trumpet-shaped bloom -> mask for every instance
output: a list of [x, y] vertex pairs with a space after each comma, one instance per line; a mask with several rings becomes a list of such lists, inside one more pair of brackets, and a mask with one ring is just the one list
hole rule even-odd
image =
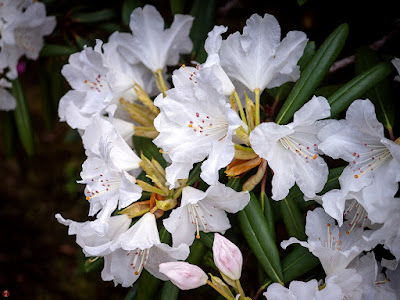
[[369, 217], [373, 222], [383, 222], [386, 217], [379, 208], [390, 204], [394, 196], [398, 189], [398, 183], [400, 180], [400, 145], [384, 137], [384, 130], [382, 124], [378, 122], [375, 113], [373, 104], [368, 100], [356, 100], [349, 107], [346, 114], [346, 120], [336, 121], [330, 123], [322, 128], [318, 134], [318, 137], [321, 141], [319, 148], [326, 154], [336, 159], [341, 158], [350, 163], [344, 170], [339, 179], [343, 194], [350, 192], [357, 192], [363, 189], [364, 208], [367, 210]]
[[159, 265], [159, 271], [166, 276], [178, 287], [182, 290], [188, 290], [197, 288], [207, 283], [208, 277], [206, 273], [202, 269], [195, 265], [190, 264], [186, 262], [167, 262]]
[[76, 243], [82, 247], [84, 253], [87, 257], [94, 256], [104, 256], [109, 254], [112, 252], [110, 248], [111, 245], [118, 236], [128, 230], [132, 220], [126, 215], [119, 215], [110, 217], [108, 224], [108, 229], [103, 237], [100, 235], [92, 228], [90, 220], [82, 223], [64, 219], [60, 214], [56, 214], [55, 216], [59, 223], [69, 227], [68, 234], [71, 235], [76, 235]]
[[348, 230], [348, 223], [345, 222], [342, 227], [337, 227], [334, 220], [326, 214], [322, 208], [318, 208], [307, 213], [306, 224], [306, 233], [308, 237], [307, 242], [300, 241], [296, 238], [291, 237], [290, 239], [281, 243], [282, 249], [294, 243], [298, 243], [304, 247], [308, 248], [312, 254], [318, 257], [326, 274], [330, 275], [346, 268], [351, 261], [363, 251], [367, 251], [377, 244], [373, 241], [366, 241], [363, 236], [371, 235], [361, 228], [355, 227], [352, 231]]
[[169, 154], [172, 164], [166, 168], [166, 179], [172, 189], [175, 185], [176, 180], [186, 178], [195, 163], [200, 162], [207, 158], [202, 165], [201, 178], [209, 184], [216, 184], [218, 180], [218, 170], [228, 165], [234, 157], [234, 144], [232, 140], [232, 135], [235, 129], [241, 126], [242, 122], [236, 113], [226, 101], [226, 97], [217, 91], [208, 80], [201, 75], [203, 70], [199, 70], [194, 80], [188, 80], [193, 74], [182, 71], [175, 74], [174, 82], [179, 81], [178, 86], [166, 92], [166, 97], [159, 95], [155, 100], [155, 105], [159, 107], [161, 112], [154, 121], [154, 126], [160, 134], [153, 142]]
[[291, 187], [296, 183], [304, 194], [308, 197], [314, 197], [316, 193], [322, 190], [325, 184], [328, 174], [328, 167], [322, 158], [318, 156], [318, 145], [320, 141], [317, 137], [318, 128], [317, 124], [317, 120], [325, 118], [330, 115], [330, 106], [325, 98], [315, 96], [294, 114], [294, 121], [287, 125], [278, 125], [272, 122], [259, 124], [250, 134], [250, 139], [251, 145], [255, 152], [262, 158], [266, 159], [270, 167], [274, 173], [272, 181], [272, 198], [275, 200], [280, 200], [286, 197]]
[[243, 209], [248, 204], [250, 197], [249, 192], [238, 192], [219, 183], [209, 187], [206, 192], [190, 187], [184, 187], [182, 194], [182, 198], [180, 207], [174, 209], [168, 218], [163, 220], [164, 226], [172, 235], [173, 245], [177, 246], [183, 243], [189, 245], [193, 243], [196, 231], [196, 237], [200, 239], [199, 231], [208, 232], [218, 232], [223, 233], [231, 227], [226, 212], [235, 213]]
[[162, 244], [160, 240], [155, 218], [154, 214], [147, 213], [128, 230], [118, 236], [110, 247], [112, 253], [104, 257], [105, 261], [103, 270], [101, 276], [104, 281], [114, 280], [115, 284], [119, 283], [124, 287], [130, 286], [138, 279], [144, 267], [151, 275], [163, 280], [168, 280], [168, 277], [163, 274], [158, 270], [161, 263], [186, 259], [189, 254], [189, 247], [183, 244], [176, 248], [172, 248], [166, 244]]
[[189, 33], [194, 19], [191, 15], [180, 15], [178, 14], [174, 16], [174, 21], [168, 29], [164, 29], [164, 20], [154, 6], [150, 5], [146, 5], [142, 8], [137, 8], [131, 13], [129, 25], [133, 34], [133, 38], [129, 46], [138, 58], [139, 57], [145, 66], [154, 72], [160, 69], [162, 70], [167, 66], [178, 64], [179, 54], [187, 54], [191, 52], [193, 45], [189, 37]]
[[56, 20], [54, 16], [50, 17], [46, 16], [46, 9], [44, 4], [39, 2], [21, 1], [5, 1], [2, 5], [0, 12], [0, 41], [0, 74], [4, 69], [9, 68], [6, 75], [9, 79], [14, 79], [18, 76], [17, 71], [17, 66], [19, 58], [24, 55], [29, 59], [36, 60], [44, 43], [43, 36], [49, 35], [54, 29], [56, 25]]
[[297, 63], [302, 55], [307, 42], [306, 36], [303, 32], [295, 31], [289, 32], [285, 38], [281, 41], [281, 30], [279, 24], [273, 15], [266, 14], [262, 17], [254, 13], [246, 22], [242, 35], [238, 32], [231, 34], [227, 39], [223, 41], [219, 53], [221, 66], [232, 80], [237, 80], [243, 84], [252, 91], [256, 89], [262, 90], [279, 86], [288, 81], [296, 81], [300, 75], [300, 71]]

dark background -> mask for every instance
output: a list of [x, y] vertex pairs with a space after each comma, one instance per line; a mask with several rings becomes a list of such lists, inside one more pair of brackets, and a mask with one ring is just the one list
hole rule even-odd
[[[29, 104], [35, 138], [36, 151], [34, 157], [27, 156], [17, 138], [15, 150], [12, 155], [6, 155], [4, 147], [0, 148], [0, 290], [10, 290], [10, 299], [123, 299], [129, 290], [121, 287], [114, 287], [113, 282], [102, 282], [99, 271], [85, 273], [83, 266], [84, 258], [80, 248], [75, 243], [75, 237], [67, 236], [67, 228], [57, 223], [53, 215], [59, 211], [64, 217], [79, 221], [87, 220], [88, 206], [82, 194], [83, 186], [76, 183], [85, 157], [79, 135], [65, 124], [57, 121], [57, 101], [68, 90], [68, 85], [63, 81], [51, 85], [50, 102], [44, 103], [40, 100], [44, 97], [49, 77], [59, 77], [60, 67], [67, 62], [68, 55], [54, 58], [42, 58], [38, 61], [27, 61], [27, 72], [20, 76]], [[295, 0], [271, 1], [238, 0], [234, 1], [209, 1], [211, 7], [215, 4], [215, 24], [229, 26], [229, 33], [240, 30], [253, 12], [262, 15], [266, 13], [273, 14], [278, 20], [282, 28], [282, 37], [290, 30], [301, 30], [319, 46], [323, 41], [338, 25], [348, 22], [350, 30], [348, 39], [339, 59], [352, 55], [359, 46], [371, 44], [386, 37], [386, 41], [377, 53], [384, 59], [399, 55], [399, 12], [393, 1], [328, 1], [310, 0], [300, 7]], [[63, 44], [67, 38], [75, 46], [80, 41], [93, 43], [95, 38], [106, 40], [112, 31], [105, 31], [101, 24], [78, 24], [72, 21], [73, 9], [80, 8], [87, 13], [109, 7], [115, 10], [117, 16], [109, 22], [120, 25], [122, 29], [129, 30], [120, 20], [122, 1], [46, 1], [48, 14], [57, 16], [58, 25], [54, 34], [45, 39], [50, 43]], [[354, 65], [350, 64], [327, 76], [325, 83], [343, 83], [354, 77]], [[173, 21], [169, 1], [140, 1], [144, 4], [154, 4], [168, 22]], [[192, 292], [180, 293], [180, 299], [204, 299]], [[186, 1], [184, 12], [189, 13], [194, 2]], [[396, 137], [400, 134], [397, 124], [394, 131]], [[393, 99], [400, 99], [400, 94], [396, 93]], [[251, 281], [251, 274], [245, 277]], [[216, 297], [216, 293], [212, 292], [211, 297]]]

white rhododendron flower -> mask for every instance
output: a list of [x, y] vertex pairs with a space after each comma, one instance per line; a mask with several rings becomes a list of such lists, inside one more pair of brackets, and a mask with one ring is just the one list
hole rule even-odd
[[386, 218], [385, 214], [381, 215], [386, 211], [378, 208], [390, 205], [394, 196], [398, 189], [398, 183], [400, 180], [400, 145], [384, 137], [384, 130], [382, 124], [378, 122], [375, 114], [374, 105], [368, 100], [356, 100], [349, 107], [346, 114], [346, 120], [334, 121], [323, 127], [317, 135], [321, 142], [318, 147], [326, 154], [336, 159], [340, 158], [350, 163], [344, 170], [339, 179], [341, 189], [344, 194], [348, 192], [357, 192], [363, 189], [364, 208], [367, 210], [369, 218], [375, 222], [383, 222]]
[[104, 257], [105, 261], [103, 270], [101, 275], [103, 280], [108, 281], [113, 279], [115, 283], [119, 283], [124, 287], [131, 286], [139, 277], [144, 267], [151, 275], [163, 280], [168, 280], [168, 277], [159, 271], [159, 266], [161, 263], [186, 259], [189, 254], [189, 248], [185, 243], [176, 248], [172, 248], [166, 244], [161, 243], [156, 223], [155, 215], [147, 213], [137, 222], [125, 232], [118, 236], [110, 247], [113, 252]]
[[308, 242], [300, 241], [296, 238], [292, 237], [288, 240], [282, 242], [281, 247], [285, 249], [290, 245], [294, 243], [298, 243], [309, 250], [314, 256], [318, 257], [326, 274], [330, 275], [341, 270], [345, 269], [350, 262], [363, 251], [367, 251], [377, 244], [372, 241], [366, 241], [363, 237], [370, 234], [365, 231], [361, 228], [355, 227], [350, 231], [347, 223], [345, 222], [342, 227], [336, 226], [334, 220], [326, 214], [322, 208], [317, 208], [307, 213], [306, 224], [306, 233], [308, 237]]
[[247, 192], [237, 192], [231, 188], [227, 187], [220, 183], [217, 184], [209, 187], [206, 192], [188, 186], [183, 189], [181, 203], [180, 207], [174, 209], [168, 218], [163, 221], [165, 227], [172, 235], [173, 245], [177, 246], [183, 243], [190, 245], [193, 243], [195, 237], [200, 238], [199, 231], [208, 232], [218, 232], [223, 233], [231, 227], [228, 217], [225, 212], [236, 213], [244, 208], [248, 203], [251, 195]]
[[230, 35], [223, 41], [219, 53], [221, 66], [232, 80], [237, 80], [243, 84], [252, 91], [256, 89], [262, 90], [279, 86], [288, 81], [296, 81], [300, 75], [300, 71], [297, 63], [302, 55], [307, 42], [306, 36], [303, 32], [295, 31], [289, 32], [285, 38], [281, 41], [281, 29], [275, 17], [266, 13], [263, 18], [255, 13], [246, 22], [242, 36], [238, 31]]
[[255, 153], [267, 161], [274, 173], [272, 181], [272, 198], [275, 200], [280, 200], [286, 197], [291, 187], [296, 183], [304, 194], [308, 197], [314, 197], [316, 193], [322, 190], [326, 182], [328, 174], [328, 167], [325, 162], [318, 154], [318, 145], [320, 141], [317, 137], [318, 129], [316, 121], [330, 116], [330, 107], [327, 101], [324, 97], [317, 97], [315, 96], [294, 114], [294, 119], [292, 123], [285, 125], [279, 125], [273, 122], [263, 123], [257, 126], [250, 134], [250, 141]]
[[319, 290], [317, 280], [314, 279], [307, 282], [293, 281], [289, 284], [289, 288], [287, 288], [278, 283], [274, 283], [270, 285], [265, 293], [263, 293], [267, 300], [338, 300], [343, 299], [344, 295], [341, 289], [338, 285], [332, 283], [327, 285], [323, 290]]
[[166, 178], [172, 189], [175, 185], [176, 180], [186, 178], [195, 163], [200, 162], [207, 158], [202, 165], [201, 178], [209, 184], [216, 184], [218, 180], [218, 171], [229, 164], [232, 160], [235, 152], [232, 134], [242, 123], [237, 114], [226, 101], [225, 96], [217, 91], [206, 78], [201, 77], [201, 69], [194, 80], [188, 80], [179, 76], [191, 78], [191, 74], [186, 74], [182, 71], [174, 75], [174, 82], [178, 81], [183, 85], [167, 91], [165, 99], [161, 93], [155, 100], [155, 105], [159, 107], [161, 112], [154, 121], [154, 127], [161, 133], [152, 142], [169, 154], [172, 163], [166, 170]]
[[17, 79], [17, 66], [19, 58], [24, 55], [29, 59], [35, 60], [38, 59], [39, 53], [43, 46], [44, 42], [43, 37], [52, 33], [56, 25], [56, 20], [54, 16], [46, 17], [46, 9], [44, 3], [29, 1], [10, 0], [8, 1], [3, 1], [0, 10], [0, 73], [3, 73], [6, 68], [10, 68], [5, 75], [10, 79]]
[[100, 235], [92, 228], [90, 220], [82, 223], [64, 219], [60, 214], [56, 214], [55, 216], [59, 223], [69, 227], [68, 232], [69, 235], [76, 235], [76, 243], [81, 247], [86, 257], [94, 256], [94, 257], [107, 255], [111, 253], [110, 246], [118, 236], [128, 230], [132, 220], [125, 214], [110, 217], [108, 224], [108, 229], [104, 235]]
[[129, 44], [129, 47], [135, 54], [148, 68], [154, 72], [162, 70], [167, 66], [178, 64], [180, 54], [187, 54], [191, 52], [193, 45], [189, 37], [189, 33], [194, 19], [191, 15], [175, 15], [173, 23], [168, 29], [164, 29], [164, 20], [154, 6], [150, 5], [146, 5], [142, 8], [137, 8], [131, 13], [129, 26], [133, 34], [133, 38]]

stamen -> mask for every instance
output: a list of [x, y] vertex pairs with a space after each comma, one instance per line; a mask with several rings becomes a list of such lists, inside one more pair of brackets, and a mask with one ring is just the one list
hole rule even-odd
[[208, 137], [212, 137], [220, 141], [225, 138], [227, 134], [228, 124], [226, 120], [223, 116], [210, 118], [210, 116], [196, 112], [195, 115], [195, 119], [189, 120], [188, 127], [190, 128], [199, 135], [203, 135]]
[[86, 195], [86, 200], [89, 200], [95, 197], [105, 195], [103, 194], [108, 193], [116, 190], [119, 189], [121, 182], [121, 178], [117, 176], [112, 177], [108, 178], [107, 177], [103, 177], [103, 174], [100, 174], [98, 179], [93, 179], [88, 183], [87, 184], [86, 191], [87, 197]]
[[360, 174], [355, 174], [354, 176], [356, 179], [365, 174], [369, 171], [372, 171], [382, 165], [383, 162], [388, 158], [392, 157], [390, 151], [386, 146], [382, 145], [377, 145], [360, 142], [365, 147], [365, 151], [362, 153], [353, 152], [354, 159], [352, 162], [351, 166], [354, 172], [358, 172]]
[[314, 144], [306, 140], [294, 135], [289, 135], [284, 137], [279, 140], [283, 146], [284, 147], [289, 150], [298, 155], [306, 160], [306, 163], [308, 163], [309, 159], [315, 160], [318, 156], [317, 151], [317, 144]]

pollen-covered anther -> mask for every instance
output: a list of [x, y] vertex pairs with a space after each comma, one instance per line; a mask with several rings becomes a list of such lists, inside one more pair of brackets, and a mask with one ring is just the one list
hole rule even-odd
[[84, 80], [84, 83], [90, 86], [90, 89], [95, 90], [98, 92], [101, 92], [101, 88], [105, 87], [104, 86], [104, 84], [102, 82], [102, 76], [99, 74], [98, 74], [93, 81]]
[[116, 176], [112, 178], [109, 178], [103, 177], [103, 174], [100, 174], [98, 178], [96, 180], [95, 178], [91, 179], [86, 188], [86, 200], [89, 200], [95, 197], [103, 195], [106, 193], [119, 189], [121, 182], [121, 178]]
[[200, 230], [207, 232], [209, 231], [207, 227], [207, 223], [205, 219], [204, 212], [205, 211], [211, 218], [212, 216], [206, 208], [206, 207], [199, 202], [195, 204], [188, 205], [189, 217], [191, 221], [191, 223], [196, 225], [196, 238], [200, 240]]
[[210, 121], [210, 116], [201, 114], [197, 112], [193, 115], [196, 117], [189, 121], [188, 126], [190, 128], [199, 135], [207, 136], [215, 136], [219, 138], [218, 140], [222, 140], [226, 135], [228, 127], [228, 122], [224, 119]]
[[307, 164], [309, 161], [309, 159], [315, 160], [318, 156], [317, 151], [317, 144], [309, 142], [309, 141], [303, 139], [296, 136], [289, 135], [284, 137], [279, 140], [281, 142], [282, 146], [296, 154], [301, 157], [305, 159]]

